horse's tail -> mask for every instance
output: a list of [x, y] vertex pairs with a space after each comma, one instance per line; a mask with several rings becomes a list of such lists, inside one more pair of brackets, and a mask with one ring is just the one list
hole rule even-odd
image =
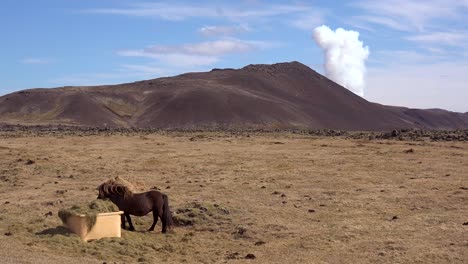
[[170, 211], [169, 204], [169, 200], [167, 195], [165, 194], [163, 194], [164, 203], [163, 204], [163, 219], [165, 220], [166, 224], [169, 229], [174, 225], [171, 212]]

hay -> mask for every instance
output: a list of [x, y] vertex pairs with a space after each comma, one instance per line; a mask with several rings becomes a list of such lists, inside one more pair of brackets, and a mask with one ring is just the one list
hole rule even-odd
[[88, 231], [90, 231], [95, 224], [96, 220], [97, 214], [101, 213], [114, 212], [119, 211], [118, 207], [113, 203], [109, 200], [96, 200], [92, 202], [87, 204], [75, 205], [68, 209], [63, 209], [59, 210], [58, 215], [59, 217], [66, 226], [68, 218], [74, 215], [83, 215], [84, 213], [86, 219]]
[[122, 196], [125, 200], [128, 196], [132, 196], [136, 189], [134, 185], [133, 184], [118, 176], [116, 178], [112, 178], [102, 183], [98, 188], [100, 197], [105, 197], [111, 195], [118, 195]]
[[136, 191], [136, 187], [131, 183], [123, 178], [119, 176], [118, 176], [113, 179], [109, 180], [116, 184], [122, 185], [126, 187], [133, 193], [137, 192]]

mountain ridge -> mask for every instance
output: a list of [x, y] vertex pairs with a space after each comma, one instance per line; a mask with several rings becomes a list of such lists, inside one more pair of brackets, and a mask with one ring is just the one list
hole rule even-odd
[[431, 109], [426, 110], [401, 107], [387, 106], [367, 101], [301, 63], [295, 62], [268, 64], [251, 64], [239, 69], [214, 69], [208, 72], [186, 73], [172, 77], [166, 77], [123, 84], [79, 87], [81, 86], [30, 89], [11, 93], [0, 97], [0, 122], [11, 124], [58, 124], [82, 126], [111, 127], [170, 128], [231, 127], [241, 128], [262, 127], [357, 130], [383, 130], [408, 128], [439, 129], [453, 129], [468, 128], [468, 113], [460, 113]]

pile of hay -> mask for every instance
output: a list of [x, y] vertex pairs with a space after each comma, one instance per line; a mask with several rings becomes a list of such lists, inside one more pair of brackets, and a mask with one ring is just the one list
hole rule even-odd
[[123, 178], [119, 176], [117, 176], [117, 177], [109, 179], [109, 180], [105, 182], [108, 183], [125, 186], [126, 187], [133, 193], [137, 192], [137, 189], [134, 184], [131, 183]]
[[58, 215], [62, 221], [66, 226], [68, 218], [74, 215], [85, 215], [88, 229], [88, 231], [92, 229], [96, 222], [96, 218], [99, 213], [115, 212], [119, 211], [118, 207], [113, 203], [109, 200], [96, 200], [92, 202], [87, 204], [75, 205], [68, 209], [63, 209], [59, 210]]
[[128, 188], [131, 192], [135, 193], [136, 192], [136, 188], [134, 184], [131, 183], [123, 178], [119, 176], [118, 176], [113, 179], [109, 180], [112, 181], [116, 184], [122, 185]]

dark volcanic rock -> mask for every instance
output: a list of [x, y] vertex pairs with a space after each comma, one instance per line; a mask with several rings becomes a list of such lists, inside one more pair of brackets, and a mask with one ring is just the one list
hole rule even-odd
[[254, 259], [257, 257], [253, 254], [250, 253], [246, 255], [245, 258], [246, 259]]

